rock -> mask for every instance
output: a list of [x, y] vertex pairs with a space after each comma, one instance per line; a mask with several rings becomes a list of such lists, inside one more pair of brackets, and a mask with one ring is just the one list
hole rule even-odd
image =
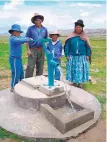
[[92, 84], [97, 84], [97, 82], [94, 77], [91, 77], [91, 80], [90, 80]]

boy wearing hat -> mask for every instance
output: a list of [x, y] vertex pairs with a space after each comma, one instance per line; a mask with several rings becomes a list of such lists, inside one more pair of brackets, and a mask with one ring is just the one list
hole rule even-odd
[[13, 27], [8, 31], [11, 35], [9, 41], [10, 51], [10, 55], [9, 59], [11, 70], [12, 77], [11, 84], [11, 90], [9, 91], [13, 92], [14, 88], [14, 86], [18, 83], [19, 79], [20, 81], [24, 78], [24, 74], [22, 62], [21, 55], [22, 57], [22, 50], [21, 45], [27, 42], [33, 41], [32, 40], [31, 38], [21, 37], [20, 34], [24, 32], [21, 29], [20, 25], [15, 24], [11, 26]]
[[[34, 69], [36, 64], [36, 75], [39, 76], [37, 75], [41, 75], [43, 74], [44, 58], [44, 54], [42, 42], [38, 41], [39, 42], [34, 42], [27, 44], [27, 49], [28, 59], [28, 63], [25, 76], [27, 78], [32, 77], [33, 75]], [[49, 37], [48, 36], [48, 32], [47, 29], [43, 26], [42, 25], [43, 20], [44, 22], [44, 17], [42, 15], [35, 13], [33, 17], [32, 16], [31, 20], [34, 25], [29, 27], [27, 31], [26, 36], [27, 37], [31, 38], [35, 40], [39, 40], [45, 38]]]
[[[62, 50], [62, 44], [60, 40], [57, 38], [61, 35], [56, 31], [53, 32], [49, 35], [52, 40], [47, 46], [47, 50], [53, 53], [53, 57], [54, 61], [60, 64], [61, 64]], [[60, 80], [60, 72], [58, 68], [55, 68], [55, 80]]]

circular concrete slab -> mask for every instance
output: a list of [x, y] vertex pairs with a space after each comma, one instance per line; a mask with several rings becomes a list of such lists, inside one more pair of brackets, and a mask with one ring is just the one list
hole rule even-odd
[[[34, 110], [25, 110], [17, 106], [17, 105], [14, 98], [14, 94], [9, 91], [11, 90], [7, 89], [2, 91], [0, 91], [0, 126], [5, 129], [9, 131], [18, 135], [23, 136], [27, 138], [33, 138], [31, 139], [38, 138], [45, 138], [64, 139], [78, 136], [78, 134], [79, 134], [90, 128], [96, 123], [100, 116], [101, 112], [101, 106], [99, 102], [94, 96], [87, 92], [83, 90], [72, 86], [71, 89], [71, 93], [70, 97], [72, 101], [80, 104], [84, 106], [83, 107], [87, 108], [91, 108], [94, 112], [95, 114], [93, 119], [74, 129], [70, 131], [69, 131], [65, 134], [63, 134], [54, 127], [41, 113]], [[70, 87], [71, 86], [67, 86], [68, 91]]]

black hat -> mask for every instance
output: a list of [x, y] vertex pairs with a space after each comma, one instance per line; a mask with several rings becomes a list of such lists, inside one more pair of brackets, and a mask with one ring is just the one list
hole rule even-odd
[[79, 19], [79, 21], [78, 19], [76, 23], [75, 21], [75, 26], [79, 25], [80, 26], [84, 27], [85, 26], [83, 22], [83, 20]]
[[36, 19], [37, 18], [42, 19], [40, 20], [44, 21], [44, 16], [41, 15], [37, 13], [36, 12], [32, 18], [31, 17], [31, 22], [34, 23]]

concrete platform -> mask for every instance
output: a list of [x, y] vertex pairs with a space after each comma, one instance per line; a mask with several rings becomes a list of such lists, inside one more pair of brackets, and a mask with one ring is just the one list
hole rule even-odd
[[48, 82], [47, 77], [41, 76], [37, 77], [28, 78], [21, 81], [23, 82], [20, 82], [16, 85], [14, 90], [15, 96], [15, 101], [16, 101], [18, 106], [22, 108], [30, 110], [33, 109], [40, 110], [40, 105], [43, 104], [47, 104], [53, 107], [59, 107], [65, 104], [66, 95], [65, 94], [64, 88], [64, 84], [60, 83], [62, 82], [57, 81], [56, 80], [55, 85], [57, 85], [57, 87], [53, 87], [49, 88], [48, 86], [44, 86], [43, 84], [47, 84]]
[[[85, 108], [92, 109], [94, 112], [94, 118], [83, 124], [63, 134], [48, 121], [43, 114], [38, 111], [34, 110], [36, 109], [29, 110], [21, 109], [23, 108], [19, 107], [15, 101], [15, 95], [8, 89], [1, 91], [0, 92], [0, 126], [5, 129], [11, 132], [24, 137], [33, 139], [40, 138], [46, 138], [61, 139], [65, 139], [78, 136], [81, 133], [92, 127], [98, 120], [101, 114], [101, 106], [99, 102], [94, 96], [87, 92], [83, 90], [72, 86], [71, 89], [71, 94], [70, 98], [73, 102], [81, 105]], [[70, 87], [71, 86], [67, 86], [68, 91]]]

